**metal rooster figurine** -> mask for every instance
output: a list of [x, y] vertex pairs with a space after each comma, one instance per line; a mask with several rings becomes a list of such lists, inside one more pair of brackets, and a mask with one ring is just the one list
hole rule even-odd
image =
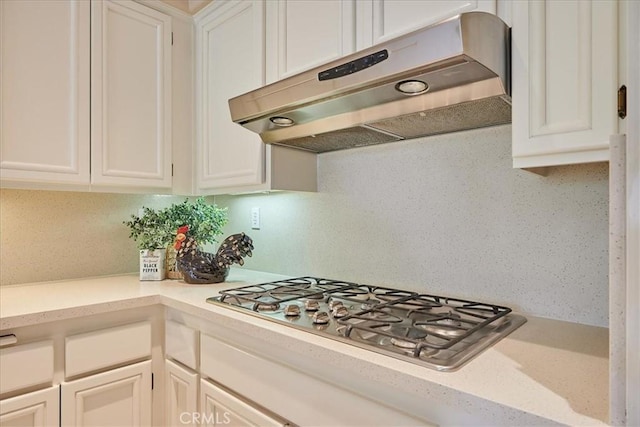
[[207, 284], [224, 282], [229, 272], [229, 267], [235, 263], [243, 266], [245, 256], [252, 257], [253, 243], [251, 238], [243, 233], [231, 235], [224, 240], [215, 254], [204, 252], [198, 249], [195, 239], [189, 235], [189, 225], [178, 228], [174, 246], [177, 251], [176, 257], [178, 270], [183, 274], [185, 282], [192, 284]]

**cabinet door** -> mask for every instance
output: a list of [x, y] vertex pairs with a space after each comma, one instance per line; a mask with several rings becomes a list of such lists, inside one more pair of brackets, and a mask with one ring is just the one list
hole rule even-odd
[[44, 1], [0, 1], [0, 171], [2, 180], [10, 180], [57, 183], [89, 184], [89, 43], [90, 3], [86, 1]]
[[218, 425], [222, 425], [242, 427], [259, 426], [263, 427], [268, 426], [283, 426], [287, 423], [280, 421], [263, 411], [223, 389], [209, 381], [203, 379], [201, 382], [201, 416], [200, 425], [213, 426]]
[[92, 146], [92, 184], [160, 188], [171, 188], [171, 17], [132, 1], [103, 0], [92, 4], [92, 49], [91, 54], [92, 102], [91, 124]]
[[166, 359], [165, 363], [166, 413], [165, 425], [177, 426], [184, 425], [189, 425], [193, 426], [197, 424], [193, 418], [198, 411], [198, 374], [190, 369], [181, 366]]
[[261, 184], [265, 178], [265, 148], [258, 135], [231, 121], [228, 99], [262, 86], [265, 82], [264, 27], [264, 1], [220, 1], [218, 7], [196, 24], [196, 86], [197, 142], [197, 182], [200, 190]]
[[357, 18], [358, 30], [358, 49], [365, 48], [409, 32], [435, 23], [461, 13], [475, 10], [496, 13], [496, 0], [432, 0], [426, 1], [404, 0], [374, 0], [358, 2]]
[[123, 426], [145, 426], [151, 424], [151, 360], [138, 363], [62, 384], [61, 401], [61, 426], [96, 426], [100, 425]]
[[59, 398], [60, 390], [59, 386], [54, 386], [46, 389], [11, 398], [0, 401], [0, 425], [4, 427], [11, 427], [16, 426], [25, 427], [29, 426], [38, 427], [48, 427], [59, 426]]
[[609, 135], [617, 133], [616, 99], [617, 87], [617, 1], [575, 1], [513, 2], [512, 56], [513, 81], [512, 86], [513, 110], [513, 167], [537, 167], [608, 160]]
[[280, 0], [267, 2], [267, 48], [268, 58], [277, 58], [269, 61], [274, 67], [267, 67], [267, 81], [270, 82], [284, 78], [313, 67], [344, 56], [355, 51], [355, 0]]

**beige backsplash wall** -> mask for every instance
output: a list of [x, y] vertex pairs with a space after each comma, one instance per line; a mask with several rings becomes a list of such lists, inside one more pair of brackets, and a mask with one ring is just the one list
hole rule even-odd
[[[216, 197], [216, 204], [229, 207], [230, 217], [227, 233], [246, 231], [255, 241], [255, 255], [245, 263], [247, 268], [293, 275], [316, 275], [481, 300], [507, 305], [524, 313], [607, 327], [608, 318], [608, 165], [603, 163], [552, 168], [547, 177], [511, 168], [511, 126], [503, 126], [418, 140], [323, 154], [319, 158], [319, 193], [283, 193]], [[252, 206], [261, 208], [261, 230], [250, 230], [250, 213]]]
[[136, 214], [141, 206], [157, 208], [184, 201], [185, 197], [50, 191], [37, 191], [2, 189], [0, 193], [0, 285], [76, 278], [134, 272], [138, 271], [138, 250], [133, 240], [129, 239], [129, 230], [122, 222], [129, 219], [131, 214]]
[[[526, 313], [595, 325], [607, 326], [608, 286], [608, 168], [606, 164], [578, 165], [551, 169], [547, 178], [511, 168], [510, 125], [419, 140], [324, 154], [319, 157], [320, 192], [215, 197], [217, 204], [229, 207], [230, 221], [225, 234], [246, 230], [255, 241], [255, 255], [247, 260], [246, 267], [292, 275], [314, 275], [406, 288], [504, 304]], [[159, 207], [183, 201], [184, 197], [15, 190], [0, 190], [0, 285], [132, 272], [138, 271], [137, 249], [122, 222], [142, 206]], [[262, 229], [250, 230], [250, 211], [253, 206], [261, 207]]]

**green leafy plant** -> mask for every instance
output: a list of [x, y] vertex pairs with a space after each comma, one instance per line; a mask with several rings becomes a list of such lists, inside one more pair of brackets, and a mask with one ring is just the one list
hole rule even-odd
[[146, 249], [165, 248], [173, 243], [178, 228], [184, 225], [189, 225], [191, 234], [199, 244], [205, 244], [217, 242], [215, 237], [222, 234], [222, 229], [228, 220], [226, 208], [220, 208], [213, 204], [207, 204], [201, 196], [191, 204], [187, 198], [184, 202], [159, 210], [143, 207], [143, 216], [132, 215], [131, 220], [122, 222], [130, 228], [130, 237], [136, 241], [139, 249]]

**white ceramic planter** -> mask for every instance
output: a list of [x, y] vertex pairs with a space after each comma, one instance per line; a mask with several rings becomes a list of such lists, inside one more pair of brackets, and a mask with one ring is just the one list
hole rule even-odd
[[166, 249], [140, 250], [140, 280], [157, 281], [164, 280], [166, 276], [165, 263], [166, 253]]

